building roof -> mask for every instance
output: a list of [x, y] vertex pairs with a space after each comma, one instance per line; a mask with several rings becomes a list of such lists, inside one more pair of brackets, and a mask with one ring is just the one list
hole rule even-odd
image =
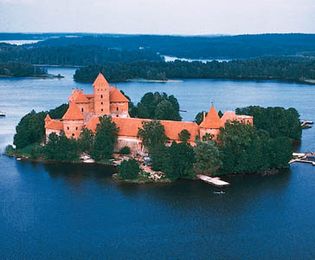
[[105, 78], [102, 73], [99, 73], [93, 84], [94, 87], [100, 87], [109, 86], [109, 84]]
[[[189, 131], [191, 135], [189, 141], [194, 142], [196, 136], [199, 135], [199, 129], [198, 125], [194, 122], [171, 121], [167, 120], [161, 120], [160, 122], [164, 127], [166, 136], [171, 140], [179, 141], [179, 136], [178, 136], [181, 131], [185, 129]], [[138, 135], [138, 129], [143, 127], [143, 122], [148, 122], [153, 120], [147, 119], [131, 118], [127, 118], [113, 117], [112, 120], [116, 125], [119, 129], [118, 136], [137, 137]], [[93, 117], [86, 125], [87, 128], [95, 132], [98, 122], [99, 124], [99, 117]]]
[[72, 92], [72, 93], [70, 97], [69, 96], [69, 101], [70, 101], [78, 103], [89, 103], [89, 100], [83, 92], [82, 90], [76, 89]]
[[129, 102], [129, 101], [124, 94], [121, 93], [121, 91], [114, 87], [110, 87], [110, 102]]
[[214, 106], [212, 105], [208, 113], [205, 117], [200, 125], [200, 127], [204, 128], [213, 129], [219, 129], [221, 126], [221, 122], [220, 117], [219, 117], [217, 112]]
[[84, 118], [84, 117], [78, 106], [73, 102], [69, 102], [69, 107], [67, 111], [64, 115], [62, 119], [65, 120], [83, 120]]
[[51, 119], [50, 121], [46, 122], [45, 123], [45, 127], [46, 129], [55, 130], [63, 130], [63, 122], [61, 120], [57, 120]]

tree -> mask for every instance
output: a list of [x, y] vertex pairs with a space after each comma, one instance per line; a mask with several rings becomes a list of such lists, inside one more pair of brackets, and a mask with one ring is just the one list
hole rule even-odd
[[108, 159], [112, 156], [116, 142], [117, 142], [118, 130], [115, 123], [111, 121], [111, 117], [105, 116], [99, 118], [100, 122], [97, 126], [95, 135], [93, 148], [91, 154], [91, 155], [95, 160], [99, 161]]
[[92, 131], [90, 129], [84, 128], [80, 134], [78, 141], [78, 145], [81, 152], [85, 152], [86, 153], [91, 154], [92, 149], [94, 144], [94, 135]]
[[126, 146], [125, 146], [121, 148], [119, 152], [120, 154], [125, 155], [129, 155], [131, 152], [130, 147]]
[[132, 113], [140, 118], [156, 119], [163, 120], [171, 120], [180, 121], [181, 117], [179, 111], [179, 104], [176, 98], [172, 95], [168, 96], [166, 93], [162, 93], [156, 92], [155, 93], [149, 92], [144, 95], [141, 99], [136, 108], [133, 108]]
[[158, 121], [149, 121], [147, 122], [143, 122], [143, 124], [142, 128], [139, 128], [138, 133], [138, 135], [142, 140], [143, 145], [147, 148], [149, 152], [156, 147], [160, 146], [164, 146], [167, 141], [168, 140], [166, 135], [165, 134], [165, 130], [163, 125]]
[[214, 141], [211, 141], [207, 142], [198, 142], [194, 149], [195, 155], [195, 162], [193, 167], [196, 174], [203, 174], [211, 176], [216, 175], [217, 172], [222, 165], [222, 162], [221, 162], [219, 150]]
[[181, 119], [180, 114], [179, 116], [179, 111], [175, 109], [171, 102], [167, 100], [162, 100], [157, 106], [155, 110], [155, 119], [164, 120], [171, 120], [180, 121]]
[[171, 162], [172, 170], [171, 172], [166, 172], [166, 176], [169, 178], [174, 180], [180, 178], [192, 178], [194, 175], [193, 169], [193, 165], [195, 162], [195, 154], [193, 149], [192, 146], [184, 142], [180, 143], [173, 142], [169, 150]]
[[139, 165], [137, 161], [133, 159], [128, 159], [130, 160], [124, 160], [119, 167], [119, 175], [122, 179], [129, 180], [135, 179], [138, 177], [140, 170], [140, 169]]
[[206, 111], [202, 111], [196, 114], [198, 115], [195, 116], [195, 120], [194, 120], [199, 126], [201, 123], [204, 119], [204, 114], [206, 117], [207, 113]]
[[302, 130], [299, 118], [299, 113], [293, 108], [285, 109], [281, 107], [271, 107], [265, 108], [257, 106], [250, 106], [243, 108], [237, 108], [235, 113], [239, 114], [250, 115], [254, 117], [254, 124], [256, 128], [267, 131], [272, 138], [280, 137], [284, 136], [296, 141], [301, 141]]
[[26, 146], [34, 143], [38, 143], [42, 141], [45, 133], [44, 124], [44, 119], [46, 115], [47, 114], [43, 112], [37, 113], [33, 110], [32, 111], [23, 117], [19, 123], [16, 128], [16, 133], [14, 137], [14, 146], [15, 144], [17, 149], [20, 149]]
[[238, 174], [264, 172], [270, 169], [279, 169], [287, 167], [292, 155], [292, 145], [289, 138], [285, 137], [281, 137], [271, 138], [267, 130], [258, 130], [254, 127], [236, 122], [232, 123], [227, 123], [224, 129], [222, 129], [218, 137], [219, 148], [223, 164], [220, 173], [225, 174], [235, 173]]
[[46, 159], [50, 160], [63, 161], [74, 161], [79, 159], [79, 151], [78, 146], [76, 140], [72, 139], [68, 139], [63, 132], [59, 135], [53, 133], [49, 135], [48, 141], [44, 148], [44, 154], [46, 158]]
[[67, 104], [63, 104], [53, 109], [51, 109], [48, 113], [52, 119], [61, 119], [68, 109], [69, 105]]
[[190, 132], [186, 129], [183, 129], [179, 134], [179, 139], [181, 142], [186, 143], [188, 142], [191, 136]]

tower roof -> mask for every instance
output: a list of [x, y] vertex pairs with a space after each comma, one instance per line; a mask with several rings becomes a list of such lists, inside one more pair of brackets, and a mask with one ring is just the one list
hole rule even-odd
[[208, 113], [200, 125], [200, 127], [204, 128], [215, 129], [219, 129], [221, 126], [221, 122], [220, 117], [219, 117], [217, 112], [214, 106], [212, 105]]
[[77, 105], [73, 102], [69, 102], [69, 107], [67, 111], [64, 115], [62, 119], [65, 120], [83, 120], [84, 118], [82, 113]]
[[108, 82], [102, 73], [99, 73], [93, 84], [94, 87], [98, 87], [109, 86], [109, 83]]
[[129, 102], [129, 101], [126, 97], [126, 96], [121, 93], [121, 91], [114, 87], [111, 87], [110, 90], [110, 102]]

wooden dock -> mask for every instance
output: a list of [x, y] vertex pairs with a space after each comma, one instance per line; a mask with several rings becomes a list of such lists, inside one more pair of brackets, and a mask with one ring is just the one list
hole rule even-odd
[[289, 164], [296, 163], [307, 163], [312, 165], [315, 166], [315, 160], [314, 162], [315, 154], [314, 152], [309, 152], [307, 153], [293, 153], [293, 159], [289, 161]]
[[204, 175], [199, 174], [198, 176], [197, 174], [197, 178], [207, 183], [217, 186], [221, 187], [224, 186], [231, 185], [227, 182], [222, 180], [218, 177], [211, 177]]

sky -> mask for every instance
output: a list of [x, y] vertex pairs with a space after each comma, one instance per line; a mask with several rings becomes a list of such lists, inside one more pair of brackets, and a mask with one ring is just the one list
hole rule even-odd
[[290, 32], [315, 33], [315, 0], [192, 0], [83, 0], [0, 0], [0, 32], [80, 32], [144, 34], [172, 34], [195, 35], [224, 34], [284, 33]]

